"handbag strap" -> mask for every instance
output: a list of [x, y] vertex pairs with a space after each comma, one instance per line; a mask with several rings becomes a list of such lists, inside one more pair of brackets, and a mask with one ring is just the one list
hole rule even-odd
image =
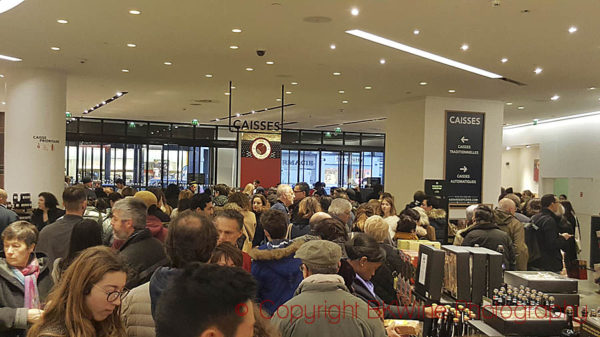
[[579, 235], [579, 239], [580, 241], [582, 237], [581, 236], [581, 231], [579, 222], [577, 216], [573, 215], [575, 219], [577, 230]]

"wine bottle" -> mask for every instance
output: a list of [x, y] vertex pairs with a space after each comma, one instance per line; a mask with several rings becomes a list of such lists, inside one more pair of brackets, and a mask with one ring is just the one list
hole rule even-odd
[[561, 337], [572, 337], [577, 335], [573, 329], [573, 311], [572, 307], [568, 307], [566, 310], [567, 320], [567, 328], [563, 329], [561, 332]]

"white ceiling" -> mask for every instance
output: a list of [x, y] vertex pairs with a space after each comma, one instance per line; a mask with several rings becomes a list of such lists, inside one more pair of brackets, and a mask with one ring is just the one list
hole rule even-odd
[[[599, 110], [600, 89], [588, 90], [590, 86], [600, 86], [600, 37], [599, 2], [595, 0], [500, 0], [500, 6], [494, 7], [489, 0], [366, 0], [362, 1], [312, 0], [207, 0], [201, 1], [113, 0], [91, 1], [61, 0], [27, 0], [21, 5], [0, 15], [0, 53], [23, 58], [18, 64], [0, 60], [0, 82], [10, 86], [10, 73], [21, 67], [41, 67], [58, 69], [68, 74], [67, 108], [74, 116], [121, 91], [129, 91], [128, 95], [92, 113], [90, 117], [127, 118], [189, 122], [194, 118], [203, 123], [227, 115], [228, 80], [234, 81], [233, 113], [278, 106], [282, 83], [293, 94], [285, 95], [286, 102], [296, 105], [286, 110], [286, 121], [300, 122], [293, 127], [312, 128], [319, 125], [382, 117], [390, 104], [425, 96], [450, 96], [513, 102], [505, 110], [505, 123], [513, 123]], [[527, 85], [521, 86], [472, 74], [366, 41], [346, 34], [347, 29], [360, 29], [514, 79]], [[377, 131], [385, 129], [385, 121], [344, 126], [345, 130]], [[309, 23], [303, 19], [314, 16], [329, 17], [330, 23]], [[217, 102], [191, 106], [195, 100], [211, 99]], [[268, 112], [260, 118], [277, 119], [277, 112]], [[355, 6], [361, 10], [359, 16], [351, 16], [350, 9]], [[266, 49], [265, 57], [256, 56], [256, 49]], [[567, 31], [572, 24], [579, 28], [573, 35]], [[538, 76], [532, 72], [537, 65], [544, 69]], [[142, 11], [141, 15], [129, 15], [131, 8]], [[469, 43], [469, 51], [459, 50], [463, 43]], [[558, 102], [549, 101], [554, 94], [560, 95]], [[69, 24], [58, 24], [57, 19], [67, 19]], [[232, 33], [232, 28], [241, 28], [243, 33]], [[138, 47], [128, 48], [126, 43], [135, 43]], [[229, 49], [230, 44], [240, 46], [237, 50]], [[418, 35], [412, 34], [415, 27], [422, 32]], [[510, 60], [506, 63], [499, 62], [502, 56]], [[51, 51], [52, 46], [60, 47], [61, 51]], [[378, 63], [382, 57], [387, 61], [385, 65]]]

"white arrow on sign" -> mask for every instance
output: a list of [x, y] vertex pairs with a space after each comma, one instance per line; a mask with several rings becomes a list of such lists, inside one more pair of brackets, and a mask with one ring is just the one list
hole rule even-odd
[[469, 141], [469, 139], [464, 137], [463, 135], [461, 138], [462, 139], [460, 139], [463, 144], [464, 144], [464, 143]]
[[466, 166], [462, 166], [464, 167], [458, 169], [461, 171], [463, 171], [463, 173], [465, 173], [469, 170], [468, 169]]

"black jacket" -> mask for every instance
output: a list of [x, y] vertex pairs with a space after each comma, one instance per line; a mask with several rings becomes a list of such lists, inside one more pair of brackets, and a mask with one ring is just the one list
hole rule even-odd
[[499, 251], [499, 245], [502, 245], [504, 251], [500, 251], [504, 256], [503, 260], [506, 270], [515, 270], [516, 259], [514, 254], [515, 250], [513, 243], [509, 235], [500, 229], [496, 224], [488, 222], [479, 222], [474, 225], [462, 233], [464, 239], [461, 245], [464, 246], [475, 246], [476, 244], [494, 251]]
[[39, 232], [47, 225], [54, 223], [57, 219], [61, 217], [65, 214], [64, 210], [56, 208], [48, 209], [48, 221], [44, 223], [43, 216], [43, 210], [39, 209], [35, 209], [32, 214], [31, 223], [35, 225]]
[[158, 239], [154, 238], [149, 230], [147, 228], [135, 231], [123, 245], [119, 250], [119, 254], [122, 256], [129, 268], [126, 287], [130, 289], [149, 281], [153, 273], [158, 267], [165, 266], [168, 262], [162, 243]]
[[567, 245], [567, 241], [563, 237], [559, 235], [559, 227], [560, 219], [550, 210], [546, 208], [532, 218], [532, 222], [540, 229], [537, 232], [537, 237], [541, 253], [541, 258], [531, 263], [531, 267], [534, 269], [557, 272], [561, 271], [563, 267], [561, 249], [565, 249]]
[[394, 278], [400, 274], [402, 269], [402, 260], [400, 256], [400, 252], [394, 247], [388, 244], [380, 243], [380, 247], [384, 249], [386, 253], [386, 260], [377, 270], [371, 281], [375, 287], [375, 292], [385, 303], [390, 304], [398, 305], [398, 297], [394, 288]]
[[[24, 302], [24, 286], [19, 282], [6, 262], [4, 253], [0, 253], [0, 336], [7, 337], [25, 337], [27, 325], [27, 308], [23, 308]], [[53, 286], [53, 282], [48, 267], [48, 261], [44, 254], [40, 253], [36, 253], [39, 265], [40, 271], [37, 282], [39, 297], [40, 295], [40, 303], [43, 305], [49, 292]]]
[[260, 220], [262, 213], [260, 212], [253, 211], [255, 215], [256, 219], [256, 226], [255, 233], [253, 238], [252, 245], [254, 247], [259, 246], [267, 242], [265, 237], [263, 228], [261, 223]]
[[309, 218], [298, 218], [293, 224], [291, 230], [291, 239], [294, 239], [307, 234], [310, 232]]

